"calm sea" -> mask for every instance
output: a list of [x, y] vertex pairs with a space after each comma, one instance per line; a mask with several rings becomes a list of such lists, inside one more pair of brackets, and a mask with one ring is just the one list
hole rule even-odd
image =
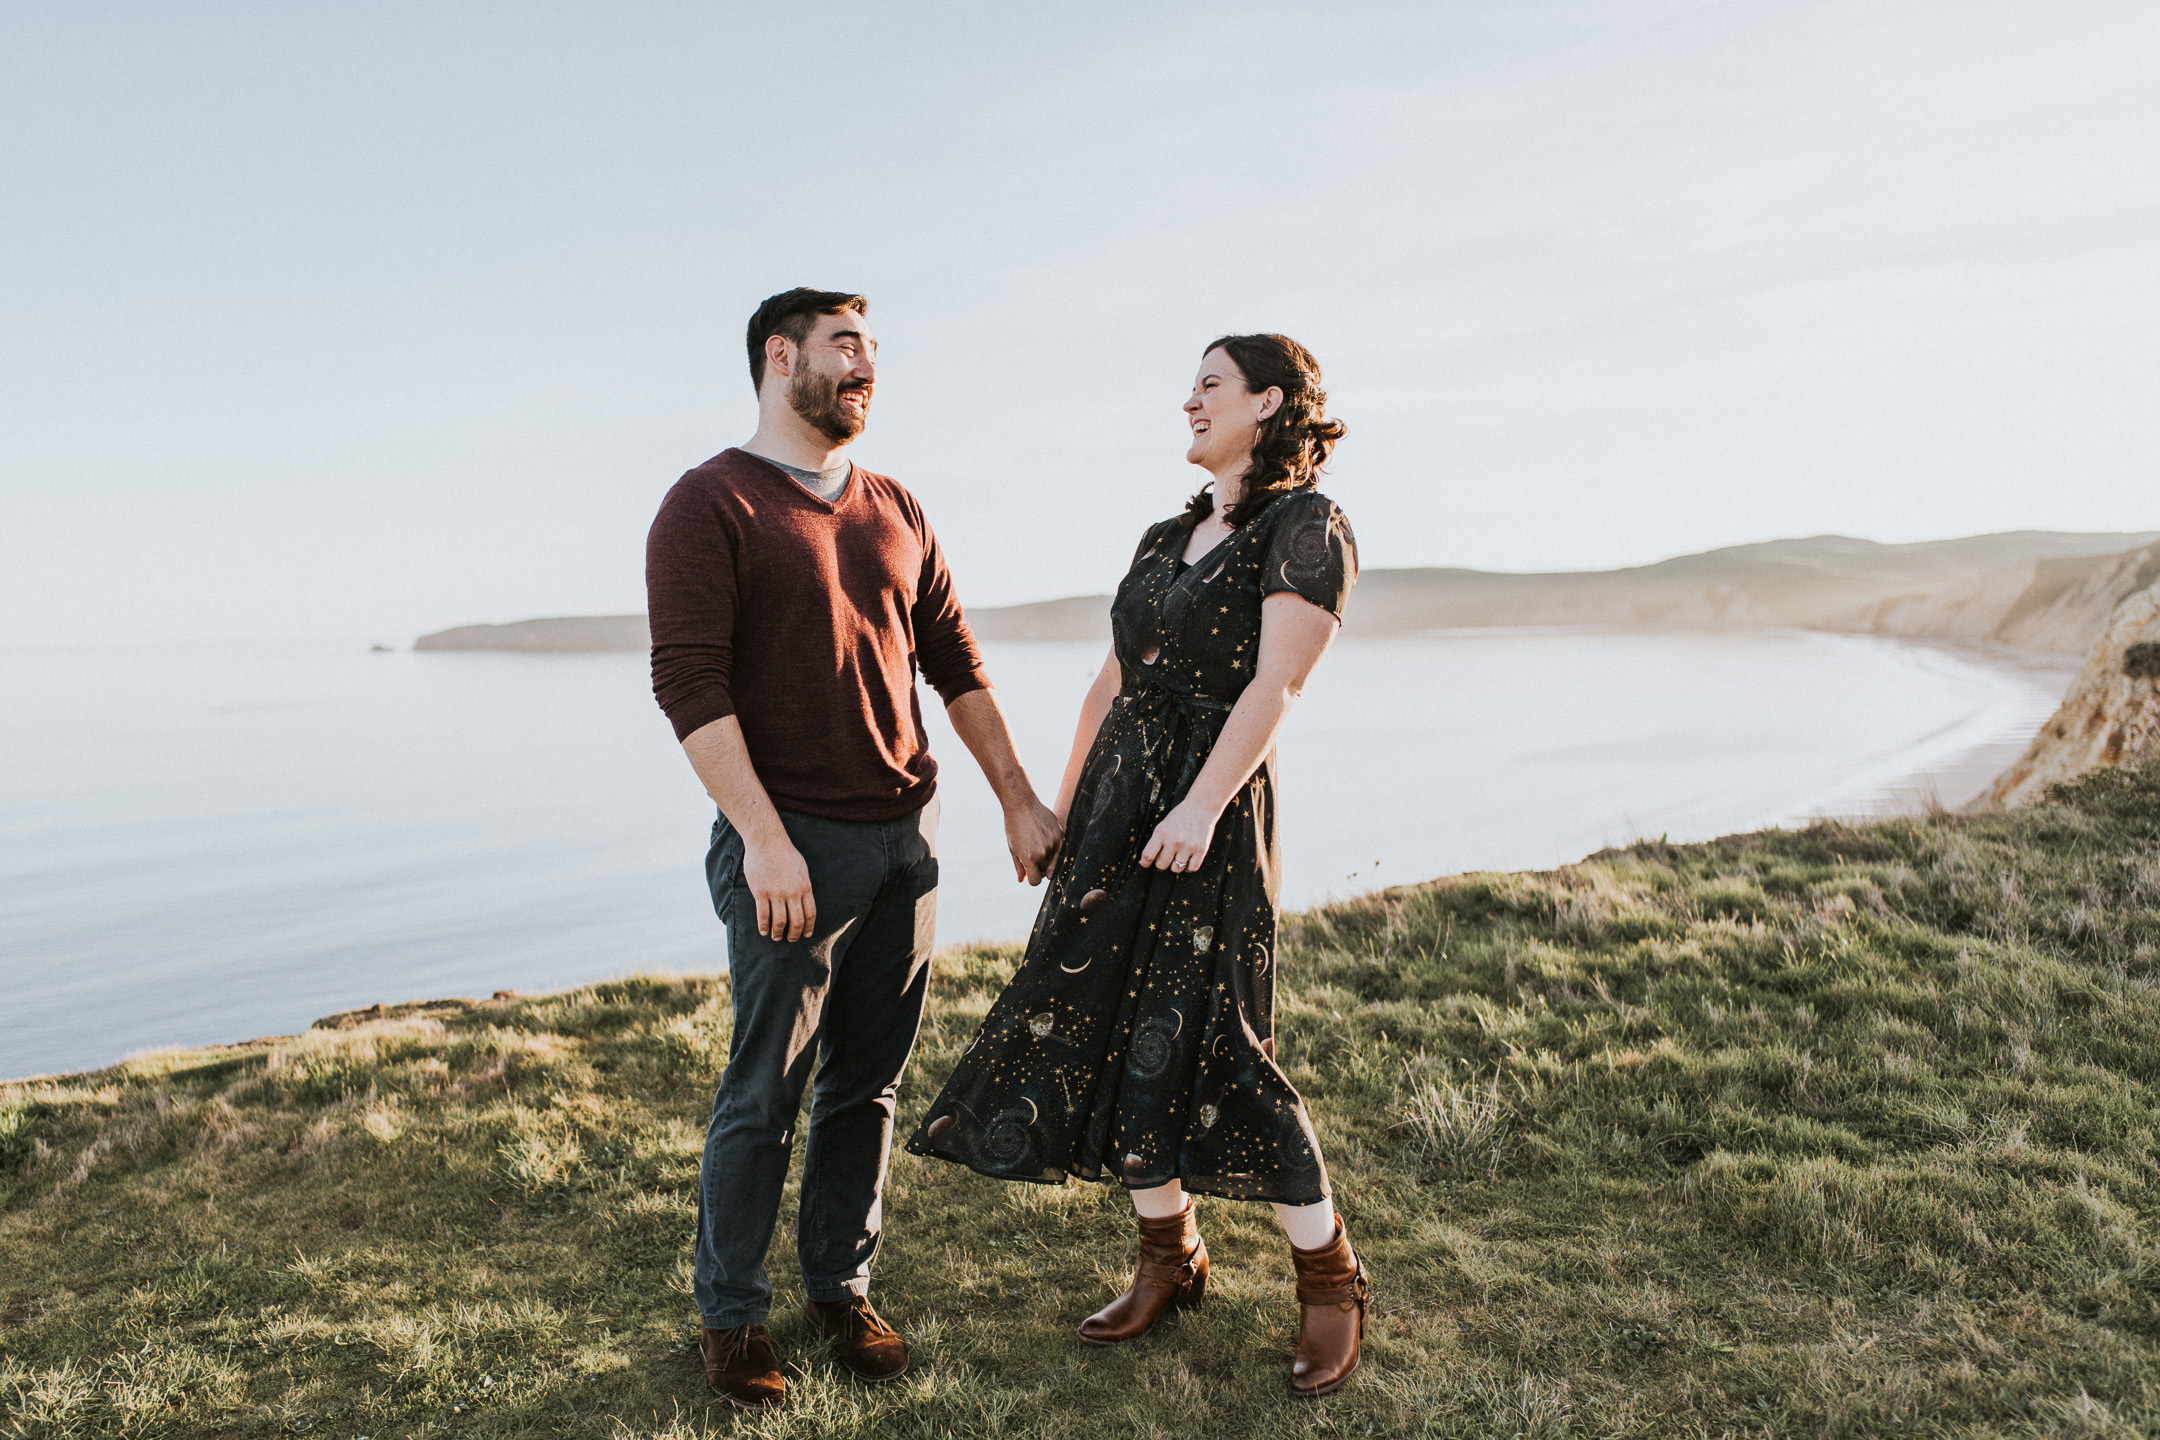
[[[0, 1077], [91, 1068], [144, 1048], [293, 1032], [322, 1014], [380, 1001], [560, 987], [641, 971], [720, 969], [725, 941], [703, 889], [701, 861], [711, 810], [650, 699], [640, 655], [369, 654], [364, 644], [328, 643], [0, 651], [0, 740], [10, 760], [0, 774]], [[1912, 804], [1931, 789], [1955, 803], [2012, 755], [2059, 698], [2068, 673], [1902, 643], [1804, 633], [1716, 634], [1485, 630], [1343, 644], [1324, 660], [1281, 745], [1287, 900], [1292, 906], [1465, 869], [1547, 867], [1635, 837], [1690, 838]], [[945, 775], [940, 936], [948, 940], [1023, 936], [1040, 894], [1010, 880], [994, 801], [931, 703]], [[992, 645], [990, 664], [1029, 768], [1047, 794], [1061, 769], [1077, 704], [1101, 657], [1092, 645]]]

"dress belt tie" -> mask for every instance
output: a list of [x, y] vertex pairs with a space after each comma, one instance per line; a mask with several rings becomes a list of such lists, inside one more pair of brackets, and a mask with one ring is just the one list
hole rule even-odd
[[1226, 713], [1233, 709], [1233, 702], [1225, 701], [1178, 692], [1162, 686], [1149, 685], [1140, 687], [1134, 691], [1121, 693], [1115, 698], [1121, 702], [1140, 702], [1162, 705], [1177, 705], [1221, 713]]

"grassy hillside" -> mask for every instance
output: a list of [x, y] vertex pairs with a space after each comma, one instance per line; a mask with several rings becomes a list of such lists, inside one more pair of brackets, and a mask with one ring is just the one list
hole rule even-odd
[[[857, 1388], [810, 1342], [782, 1227], [777, 1341], [798, 1371], [790, 1410], [743, 1420], [706, 1400], [692, 1348], [685, 1245], [705, 1108], [727, 1037], [725, 984], [705, 979], [627, 981], [544, 998], [420, 1006], [271, 1044], [146, 1057], [110, 1071], [0, 1090], [0, 1435], [630, 1436], [2149, 1435], [2160, 1424], [2160, 772], [2095, 774], [2033, 811], [1755, 834], [1697, 846], [1636, 845], [1551, 874], [1461, 876], [1297, 918], [1285, 949], [1281, 1053], [1312, 1103], [1379, 1297], [1366, 1370], [1339, 1396], [1298, 1404], [1282, 1393], [1294, 1313], [1284, 1249], [1261, 1207], [1208, 1202], [1202, 1220], [1217, 1265], [1208, 1305], [1126, 1348], [1084, 1349], [1069, 1331], [1121, 1281], [1131, 1234], [1116, 1192], [1008, 1186], [898, 1155], [878, 1296], [914, 1340], [916, 1367], [901, 1385]], [[943, 955], [930, 1024], [902, 1109], [912, 1120], [1013, 963], [1008, 949]]]

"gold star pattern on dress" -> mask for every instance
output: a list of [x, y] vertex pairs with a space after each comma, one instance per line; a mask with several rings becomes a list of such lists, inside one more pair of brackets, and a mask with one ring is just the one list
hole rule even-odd
[[1225, 811], [1208, 852], [1192, 871], [1139, 866], [1138, 857], [1157, 825], [1193, 783], [1250, 677], [1265, 596], [1287, 588], [1337, 614], [1355, 575], [1355, 547], [1331, 502], [1308, 490], [1277, 501], [1231, 534], [1202, 572], [1181, 562], [1191, 525], [1180, 517], [1152, 528], [1112, 604], [1113, 633], [1122, 686], [1084, 761], [1066, 844], [1021, 964], [908, 1141], [908, 1148], [1006, 1178], [1055, 1182], [1066, 1176], [1150, 1186], [1176, 1177], [1194, 1192], [1303, 1205], [1325, 1196], [1327, 1183], [1300, 1097], [1272, 1058], [1275, 914], [1267, 879], [1277, 868], [1273, 769], [1260, 766]]

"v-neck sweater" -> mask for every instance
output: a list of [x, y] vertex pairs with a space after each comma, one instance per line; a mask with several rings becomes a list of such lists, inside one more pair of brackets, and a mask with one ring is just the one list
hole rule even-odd
[[928, 750], [915, 683], [918, 668], [946, 703], [989, 685], [936, 538], [915, 498], [893, 479], [858, 467], [836, 502], [826, 502], [763, 459], [732, 448], [688, 472], [667, 493], [648, 537], [646, 564], [654, 694], [680, 740], [717, 719], [736, 715], [758, 777], [777, 808], [843, 821], [881, 822], [912, 813], [933, 797], [937, 767]]

